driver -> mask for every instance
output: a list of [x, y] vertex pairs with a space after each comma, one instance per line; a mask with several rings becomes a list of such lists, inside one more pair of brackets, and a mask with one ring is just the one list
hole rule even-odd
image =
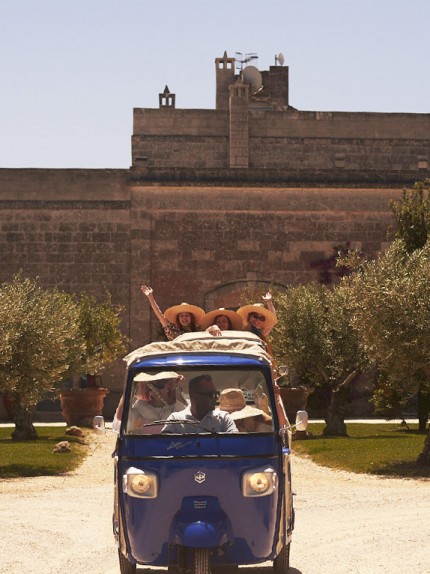
[[239, 432], [230, 414], [216, 408], [216, 404], [219, 394], [209, 374], [204, 374], [195, 377], [189, 381], [189, 387], [190, 405], [179, 412], [173, 413], [168, 417], [168, 421], [173, 421], [166, 424], [161, 431], [163, 433], [173, 433], [177, 434], [190, 433], [225, 432], [230, 433]]
[[156, 425], [144, 426], [155, 421], [167, 419], [171, 413], [180, 411], [185, 408], [187, 403], [178, 390], [178, 384], [184, 377], [175, 372], [164, 371], [156, 374], [140, 373], [134, 378], [137, 389], [138, 387], [137, 399], [133, 404], [130, 413], [129, 429], [144, 434], [155, 434], [160, 432], [162, 425]]

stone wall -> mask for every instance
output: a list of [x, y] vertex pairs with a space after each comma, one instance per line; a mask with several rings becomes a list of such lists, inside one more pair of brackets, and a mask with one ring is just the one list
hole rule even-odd
[[169, 168], [181, 166], [191, 166], [195, 168], [224, 168], [228, 163], [228, 147], [229, 119], [228, 112], [211, 110], [182, 110], [167, 108], [159, 109], [134, 109], [134, 127], [132, 141], [132, 165], [156, 167], [163, 166]]
[[[351, 174], [357, 180], [368, 181], [372, 178], [391, 182], [403, 172], [421, 180], [430, 175], [430, 114], [402, 114], [323, 112], [301, 112], [291, 109], [284, 111], [244, 110], [242, 99], [231, 97], [229, 114], [224, 110], [179, 110], [173, 109], [147, 110], [135, 109], [133, 144], [133, 165], [135, 169], [153, 168], [158, 169], [227, 169], [231, 167], [248, 167], [253, 170], [264, 169], [267, 180], [271, 177], [270, 171], [284, 171], [283, 181], [288, 183], [291, 172], [297, 174], [297, 178], [309, 182], [309, 173], [318, 172], [319, 181], [335, 182], [338, 176], [343, 181]], [[241, 133], [240, 145], [242, 156], [249, 158], [245, 165], [237, 162], [237, 143], [231, 136], [232, 110], [238, 110], [234, 100], [241, 100], [241, 114], [247, 113], [248, 121], [240, 123], [246, 127], [246, 134]]]
[[[0, 170], [0, 281], [7, 281], [19, 270], [32, 277], [39, 276], [42, 284], [76, 292], [84, 290], [102, 298], [108, 289], [115, 303], [124, 305], [123, 327], [132, 347], [141, 346], [160, 334], [159, 326], [140, 290], [141, 282], [152, 284], [162, 309], [184, 300], [209, 310], [218, 306], [238, 306], [240, 292], [249, 283], [258, 285], [262, 293], [271, 284], [285, 286], [319, 278], [314, 262], [333, 256], [335, 246], [348, 244], [372, 256], [386, 245], [386, 229], [391, 220], [388, 199], [399, 196], [400, 188], [292, 187], [241, 187], [182, 185], [145, 185], [126, 170], [7, 170]], [[118, 390], [122, 384], [123, 367], [121, 362], [106, 374], [106, 384]]]
[[60, 288], [75, 291], [83, 289], [97, 294], [106, 288], [112, 293], [114, 300], [123, 299], [123, 282], [128, 283], [130, 260], [129, 246], [130, 240], [130, 207], [127, 188], [123, 184], [124, 178], [121, 172], [104, 170], [0, 170], [0, 253], [2, 264], [0, 271], [0, 279], [5, 280], [22, 268], [33, 277], [38, 276], [45, 285], [57, 284]]
[[372, 255], [386, 246], [386, 229], [391, 220], [388, 204], [389, 199], [398, 196], [400, 189], [280, 188], [171, 187], [162, 185], [155, 187], [135, 186], [131, 188], [133, 253], [131, 270], [132, 278], [131, 292], [136, 294], [135, 307], [132, 312], [133, 338], [140, 341], [157, 336], [160, 327], [153, 316], [149, 334], [145, 329], [150, 316], [148, 303], [137, 290], [140, 281], [146, 281], [153, 286], [162, 309], [178, 302], [185, 301], [209, 308], [239, 305], [239, 293], [247, 282], [256, 282], [263, 285], [273, 283], [285, 286], [318, 278], [318, 272], [312, 264], [319, 260], [332, 257], [335, 247], [348, 242], [353, 247]]

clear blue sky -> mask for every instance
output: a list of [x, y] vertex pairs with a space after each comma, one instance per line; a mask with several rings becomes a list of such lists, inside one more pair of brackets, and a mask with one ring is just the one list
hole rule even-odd
[[176, 106], [182, 108], [213, 108], [215, 104], [215, 58], [225, 51], [232, 57], [237, 52], [256, 52], [259, 57], [256, 65], [263, 70], [274, 64], [275, 54], [282, 52], [290, 69], [290, 104], [301, 110], [326, 111], [362, 111], [430, 113], [429, 34], [430, 0], [217, 0], [209, 2], [198, 0], [2, 0], [0, 4], [0, 63], [1, 85], [0, 116], [0, 167], [91, 168], [128, 168], [131, 161], [132, 112], [135, 107], [158, 107], [158, 95], [167, 84], [176, 97]]

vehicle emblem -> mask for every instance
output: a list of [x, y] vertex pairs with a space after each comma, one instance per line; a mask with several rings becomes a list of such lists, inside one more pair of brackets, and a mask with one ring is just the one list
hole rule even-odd
[[199, 484], [204, 483], [206, 479], [206, 475], [203, 471], [199, 471], [194, 474], [194, 480]]
[[189, 445], [193, 443], [190, 441], [184, 442], [176, 441], [172, 441], [168, 447], [167, 446], [167, 450], [169, 450], [173, 449], [177, 450], [184, 447]]

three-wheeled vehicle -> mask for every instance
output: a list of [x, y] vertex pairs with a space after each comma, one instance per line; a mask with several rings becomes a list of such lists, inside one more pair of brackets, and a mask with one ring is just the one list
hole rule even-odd
[[[275, 573], [287, 574], [289, 567], [289, 552], [294, 520], [290, 465], [290, 446], [291, 434], [288, 427], [280, 425], [275, 398], [272, 361], [261, 340], [251, 333], [225, 331], [222, 337], [214, 337], [205, 332], [185, 334], [170, 342], [151, 343], [128, 355], [123, 415], [114, 455], [115, 477], [113, 528], [118, 547], [121, 574], [134, 574], [138, 565], [168, 567], [169, 572], [206, 574], [240, 565], [260, 564], [271, 559]], [[189, 381], [199, 376], [208, 375], [216, 388], [217, 408], [226, 409], [236, 426], [236, 432], [220, 432], [215, 429], [188, 424], [186, 432], [178, 431], [165, 415], [152, 421], [148, 417], [148, 397], [141, 389], [147, 380], [156, 392], [155, 382], [166, 376], [178, 376], [177, 399], [184, 403], [181, 410], [189, 400]], [[233, 402], [222, 404], [224, 397], [235, 398]]]

